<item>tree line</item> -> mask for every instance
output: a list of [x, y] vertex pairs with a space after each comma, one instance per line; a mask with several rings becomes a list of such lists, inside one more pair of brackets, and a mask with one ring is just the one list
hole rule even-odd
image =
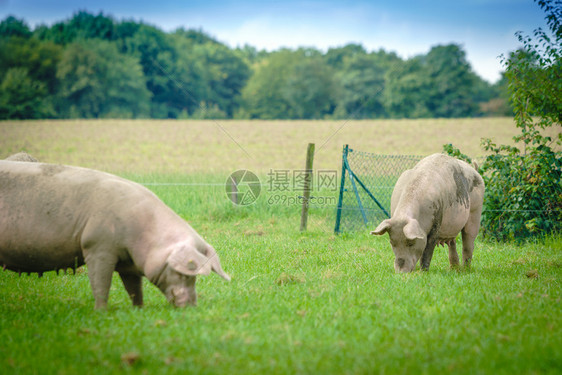
[[117, 21], [111, 16], [80, 11], [68, 19], [50, 26], [40, 25], [31, 29], [24, 20], [9, 16], [0, 23], [0, 119], [81, 118], [178, 118], [304, 119], [464, 117], [492, 115], [508, 115], [512, 113], [507, 101], [507, 84], [505, 78], [492, 85], [474, 73], [461, 46], [454, 44], [434, 46], [427, 54], [404, 59], [394, 53], [381, 50], [368, 53], [361, 44], [350, 44], [323, 52], [312, 48], [285, 49], [269, 52], [249, 46], [230, 48], [201, 30], [179, 28], [172, 32], [165, 32], [155, 26], [130, 20]]

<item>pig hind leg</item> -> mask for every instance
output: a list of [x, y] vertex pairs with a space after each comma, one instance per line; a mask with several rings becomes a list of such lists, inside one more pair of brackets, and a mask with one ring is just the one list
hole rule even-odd
[[474, 247], [474, 243], [475, 239], [478, 234], [480, 226], [480, 212], [471, 212], [467, 223], [462, 230], [463, 256], [463, 263], [464, 267], [469, 268], [471, 263]]
[[120, 272], [119, 274], [125, 288], [129, 295], [134, 306], [139, 306], [139, 307], [143, 305], [142, 282], [142, 277], [139, 275]]

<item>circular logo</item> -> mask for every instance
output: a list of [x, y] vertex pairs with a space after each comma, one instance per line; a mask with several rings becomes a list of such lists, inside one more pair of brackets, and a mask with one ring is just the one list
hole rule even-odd
[[253, 204], [257, 199], [261, 191], [261, 183], [258, 177], [252, 172], [248, 170], [239, 170], [234, 172], [227, 178], [225, 186], [227, 197], [236, 205], [241, 205], [243, 206]]

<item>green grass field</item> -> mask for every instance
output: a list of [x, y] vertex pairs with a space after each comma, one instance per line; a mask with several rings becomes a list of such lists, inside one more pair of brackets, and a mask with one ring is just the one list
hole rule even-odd
[[[187, 221], [218, 251], [224, 270], [233, 277], [229, 284], [214, 274], [198, 278], [199, 306], [180, 310], [169, 306], [160, 291], [145, 279], [145, 308], [134, 309], [118, 277], [114, 277], [108, 311], [96, 312], [85, 267], [75, 275], [47, 273], [41, 278], [0, 270], [0, 374], [215, 373], [242, 374], [255, 373], [352, 373], [559, 374], [562, 370], [562, 238], [557, 236], [521, 245], [493, 243], [478, 238], [471, 270], [450, 271], [446, 249], [437, 248], [429, 271], [397, 276], [393, 269], [393, 256], [387, 237], [372, 237], [366, 231], [333, 236], [334, 206], [328, 203], [312, 206], [307, 233], [299, 233], [300, 205], [271, 199], [277, 194], [265, 188], [269, 169], [303, 168], [306, 143], [313, 140], [318, 147], [341, 123], [313, 123], [219, 124], [241, 145], [239, 147], [214, 123], [130, 122], [77, 122], [0, 122], [0, 158], [24, 149], [43, 161], [87, 166], [111, 171], [145, 184]], [[257, 170], [265, 189], [253, 205], [236, 207], [226, 198], [224, 183], [230, 171], [241, 168]], [[316, 168], [339, 168], [342, 138], [334, 142], [335, 135], [317, 155]], [[439, 141], [430, 136], [420, 147], [419, 137], [411, 136], [406, 154], [423, 154], [440, 151]], [[472, 144], [468, 136], [454, 140], [455, 128], [450, 125], [450, 140], [464, 151]], [[346, 135], [345, 142], [367, 148], [363, 134]], [[460, 129], [481, 120], [460, 120]], [[370, 129], [382, 124], [351, 124]], [[420, 125], [395, 122], [394, 127]], [[185, 140], [191, 137], [200, 137], [197, 143]], [[290, 137], [301, 128], [305, 134]], [[194, 147], [180, 148], [182, 142]], [[175, 136], [165, 133], [175, 128]]]

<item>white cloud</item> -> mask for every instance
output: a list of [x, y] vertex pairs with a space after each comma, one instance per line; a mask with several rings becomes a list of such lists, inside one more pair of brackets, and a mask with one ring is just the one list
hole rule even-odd
[[489, 35], [485, 31], [469, 29], [445, 30], [438, 27], [412, 23], [402, 19], [395, 19], [388, 13], [380, 12], [374, 17], [353, 17], [354, 12], [348, 10], [347, 15], [336, 20], [328, 16], [312, 21], [302, 16], [296, 16], [291, 19], [282, 15], [276, 16], [265, 14], [242, 20], [240, 24], [216, 25], [210, 28], [218, 39], [234, 47], [246, 44], [270, 51], [284, 47], [293, 48], [313, 46], [322, 50], [351, 43], [360, 43], [368, 50], [377, 50], [382, 48], [389, 52], [395, 52], [404, 59], [417, 55], [427, 53], [431, 47], [440, 44], [456, 43], [462, 45], [473, 70], [483, 78], [491, 82], [498, 81], [502, 67], [498, 56], [516, 48], [516, 40], [512, 33], [501, 35]]

